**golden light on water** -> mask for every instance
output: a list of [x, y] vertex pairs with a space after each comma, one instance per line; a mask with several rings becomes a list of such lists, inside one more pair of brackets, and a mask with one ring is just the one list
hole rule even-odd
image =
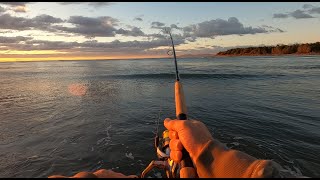
[[168, 56], [167, 54], [159, 55], [130, 55], [112, 56], [84, 56], [86, 55], [80, 56], [62, 56], [58, 54], [50, 54], [45, 57], [46, 54], [40, 57], [41, 54], [34, 55], [32, 54], [28, 54], [20, 55], [14, 54], [8, 55], [3, 53], [0, 57], [0, 62], [9, 62], [28, 61], [36, 61], [65, 60], [72, 60], [70, 61], [77, 60], [111, 60], [120, 59], [135, 59], [154, 58], [167, 58]]
[[72, 84], [68, 86], [68, 89], [69, 93], [75, 96], [83, 96], [87, 93], [87, 89], [88, 89], [86, 85], [85, 84], [75, 83], [76, 84]]

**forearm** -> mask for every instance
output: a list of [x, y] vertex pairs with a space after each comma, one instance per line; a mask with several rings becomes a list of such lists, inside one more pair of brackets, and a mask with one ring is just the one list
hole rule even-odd
[[228, 149], [225, 145], [216, 140], [210, 140], [203, 148], [193, 159], [197, 167], [197, 172], [199, 177], [210, 177], [214, 178], [218, 177], [225, 178], [229, 177], [233, 178], [240, 177], [274, 177], [278, 175], [278, 170], [274, 166], [272, 161], [268, 160], [259, 160], [245, 153], [235, 150]]

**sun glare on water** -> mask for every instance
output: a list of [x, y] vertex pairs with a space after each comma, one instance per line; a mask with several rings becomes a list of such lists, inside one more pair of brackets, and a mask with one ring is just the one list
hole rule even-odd
[[87, 93], [87, 89], [88, 89], [86, 85], [78, 83], [74, 83], [76, 84], [70, 84], [68, 87], [68, 89], [69, 93], [75, 96], [83, 96]]

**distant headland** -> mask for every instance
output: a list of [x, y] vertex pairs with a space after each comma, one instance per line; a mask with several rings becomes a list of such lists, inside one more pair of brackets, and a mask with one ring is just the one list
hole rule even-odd
[[267, 55], [265, 56], [272, 55], [320, 55], [320, 41], [315, 43], [296, 44], [290, 45], [284, 45], [270, 46], [256, 47], [238, 48], [230, 49], [226, 51], [222, 51], [216, 54], [216, 56], [262, 56]]

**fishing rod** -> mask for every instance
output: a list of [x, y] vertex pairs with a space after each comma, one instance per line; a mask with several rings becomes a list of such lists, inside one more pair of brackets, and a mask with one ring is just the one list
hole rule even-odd
[[[162, 138], [159, 137], [157, 131], [156, 133], [154, 145], [158, 156], [158, 160], [153, 160], [141, 174], [141, 178], [144, 178], [148, 172], [150, 172], [153, 168], [164, 169], [168, 178], [193, 178], [197, 176], [194, 166], [193, 168], [193, 163], [188, 152], [183, 148], [182, 153], [182, 159], [180, 163], [176, 163], [170, 158], [170, 154], [169, 141], [170, 143], [169, 135], [169, 131], [165, 130], [162, 134]], [[174, 58], [176, 79], [175, 82], [175, 100], [176, 116], [177, 120], [187, 120], [187, 111], [184, 94], [182, 84], [180, 80], [175, 49], [171, 32], [168, 30], [166, 31], [170, 36], [172, 46], [172, 50]]]

